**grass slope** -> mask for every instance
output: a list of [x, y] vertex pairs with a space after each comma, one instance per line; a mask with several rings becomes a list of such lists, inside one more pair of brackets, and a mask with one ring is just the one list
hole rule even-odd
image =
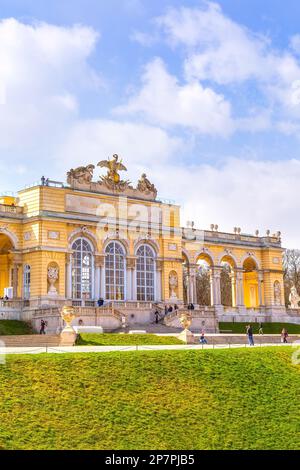
[[[290, 334], [300, 334], [300, 325], [283, 323], [262, 323], [264, 334], [280, 334], [283, 328], [286, 328]], [[226, 322], [220, 322], [219, 327], [220, 331], [226, 331], [231, 330], [232, 333], [245, 333], [246, 327], [250, 323]], [[259, 323], [251, 323], [252, 327], [253, 327], [254, 333], [258, 333], [259, 327]]]
[[32, 334], [33, 332], [30, 326], [26, 323], [21, 321], [9, 320], [0, 320], [0, 336], [3, 335], [3, 336], [7, 335], [21, 335]]
[[270, 348], [262, 349], [247, 349], [204, 351], [163, 351], [92, 354], [18, 356], [8, 356], [6, 366], [0, 366], [0, 449], [169, 449], [300, 449], [300, 412], [299, 405], [300, 383], [300, 366], [291, 365], [292, 348]]
[[96, 346], [107, 345], [169, 345], [184, 344], [183, 342], [175, 337], [171, 336], [157, 336], [153, 334], [110, 334], [106, 333], [102, 334], [98, 334], [82, 333], [79, 337], [77, 341], [77, 345], [98, 345]]

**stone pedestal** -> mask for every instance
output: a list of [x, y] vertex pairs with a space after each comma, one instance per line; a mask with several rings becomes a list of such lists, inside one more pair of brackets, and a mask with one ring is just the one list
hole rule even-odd
[[194, 342], [194, 336], [192, 332], [186, 329], [185, 329], [177, 336], [179, 340], [180, 340], [186, 343], [187, 344], [193, 344]]
[[60, 346], [74, 346], [76, 341], [76, 337], [77, 337], [75, 330], [72, 328], [66, 328], [61, 332], [60, 337]]

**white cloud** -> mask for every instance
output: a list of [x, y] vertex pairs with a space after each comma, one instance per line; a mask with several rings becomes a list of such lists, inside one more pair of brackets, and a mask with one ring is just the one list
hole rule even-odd
[[[238, 83], [251, 79], [255, 79], [265, 83], [275, 82], [281, 82], [286, 85], [290, 84], [300, 76], [300, 68], [296, 58], [289, 51], [282, 52], [272, 49], [270, 41], [267, 37], [253, 32], [247, 28], [235, 22], [225, 15], [218, 4], [206, 1], [202, 8], [188, 8], [170, 9], [166, 15], [157, 19], [158, 26], [163, 29], [169, 42], [186, 46], [188, 54], [185, 64], [186, 76], [197, 78], [201, 80], [211, 80], [220, 84]], [[292, 43], [296, 44], [296, 37]]]
[[227, 84], [233, 82], [239, 82], [262, 74], [266, 71], [261, 69], [262, 61], [267, 44], [265, 39], [252, 33], [223, 14], [220, 6], [214, 3], [207, 3], [201, 8], [192, 8], [182, 7], [178, 9], [171, 8], [166, 15], [157, 19], [157, 24], [163, 29], [166, 34], [168, 41], [175, 45], [181, 44], [187, 47], [188, 55], [185, 65], [187, 76], [197, 78], [201, 80], [209, 79], [221, 84]]
[[143, 32], [139, 31], [132, 31], [134, 32], [130, 35], [130, 39], [135, 42], [136, 42], [145, 47], [150, 47], [154, 45], [158, 40], [159, 39], [158, 35]]
[[268, 37], [256, 33], [232, 20], [223, 13], [221, 8], [217, 3], [205, 2], [202, 7], [194, 8], [183, 7], [178, 9], [170, 8], [166, 14], [156, 20], [158, 27], [162, 29], [168, 42], [175, 46], [181, 45], [185, 47], [185, 54], [184, 67], [187, 80], [208, 80], [221, 86], [236, 85], [252, 80], [252, 87], [256, 86], [260, 93], [267, 98], [269, 108], [273, 109], [274, 121], [278, 120], [278, 114], [289, 115], [296, 119], [300, 119], [300, 106], [298, 101], [295, 105], [295, 95], [297, 100], [299, 96], [295, 91], [295, 84], [300, 80], [300, 65], [298, 59], [291, 51], [299, 51], [300, 35], [295, 35], [291, 40], [291, 50], [280, 51], [272, 47], [271, 42]]
[[300, 54], [300, 34], [295, 34], [297, 35], [292, 36], [290, 40], [290, 45], [291, 49], [297, 54]]
[[79, 104], [79, 96], [82, 90], [99, 88], [101, 80], [89, 65], [88, 60], [94, 49], [99, 35], [93, 29], [83, 26], [63, 27], [55, 26], [44, 23], [24, 24], [12, 18], [0, 21], [0, 55], [1, 59], [0, 76], [0, 146], [3, 171], [0, 176], [1, 187], [5, 189], [14, 172], [20, 175], [19, 167], [29, 179], [38, 166], [45, 165], [54, 149], [72, 124], [78, 118]]
[[162, 59], [156, 58], [146, 66], [142, 78], [142, 88], [135, 96], [131, 97], [126, 105], [117, 108], [115, 112], [119, 114], [135, 114], [140, 113], [147, 118], [153, 123], [165, 126], [176, 126], [178, 125], [189, 128], [196, 132], [203, 134], [226, 136], [230, 135], [233, 131], [233, 123], [231, 117], [231, 108], [230, 104], [222, 95], [215, 93], [212, 89], [203, 87], [200, 83], [195, 81], [186, 84], [180, 85], [176, 77], [169, 74]]
[[138, 172], [148, 168], [152, 169], [159, 163], [165, 162], [167, 168], [170, 158], [183, 150], [183, 141], [178, 138], [169, 136], [164, 130], [143, 124], [132, 123], [128, 122], [121, 122], [110, 120], [88, 120], [81, 121], [72, 127], [58, 153], [58, 161], [60, 165], [61, 171], [66, 170], [66, 165], [73, 166], [97, 162], [110, 156], [115, 153], [118, 153], [130, 167], [130, 173], [136, 176]]
[[299, 246], [300, 221], [296, 214], [300, 212], [299, 188], [300, 172], [300, 164], [299, 160], [280, 161], [276, 162], [268, 161], [239, 160], [234, 158], [228, 158], [221, 166], [217, 167], [206, 164], [190, 167], [169, 166], [168, 171], [168, 179], [164, 178], [165, 171], [159, 166], [154, 170], [153, 179], [163, 191], [162, 196], [176, 198], [178, 202], [182, 204], [182, 225], [184, 226], [187, 220], [194, 220], [197, 228], [202, 229], [208, 229], [211, 223], [219, 224], [219, 231], [232, 232], [235, 225], [242, 228], [243, 233], [250, 233], [254, 234], [256, 229], [260, 229], [260, 235], [264, 236], [268, 228], [273, 234], [278, 230], [282, 232], [283, 244], [288, 247], [295, 247]]

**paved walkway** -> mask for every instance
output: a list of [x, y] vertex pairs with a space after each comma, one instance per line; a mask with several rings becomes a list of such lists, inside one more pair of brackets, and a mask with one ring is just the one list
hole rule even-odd
[[[146, 351], [169, 350], [193, 350], [216, 349], [248, 348], [250, 348], [249, 344], [226, 344], [190, 345], [160, 345], [120, 346], [93, 346], [53, 347], [19, 347], [15, 348], [11, 347], [5, 348], [0, 346], [0, 359], [7, 354], [36, 354], [49, 353], [53, 354], [68, 353], [100, 353], [111, 352]], [[283, 347], [288, 346], [300, 346], [300, 340], [298, 343], [278, 344], [271, 343], [257, 344], [253, 348], [257, 348], [271, 346]]]

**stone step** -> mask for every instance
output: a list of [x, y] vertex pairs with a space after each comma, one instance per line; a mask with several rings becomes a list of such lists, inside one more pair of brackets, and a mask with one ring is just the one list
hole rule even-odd
[[179, 328], [167, 326], [161, 323], [141, 324], [135, 323], [126, 327], [125, 329], [121, 328], [116, 331], [121, 332], [121, 331], [128, 332], [131, 330], [139, 331], [146, 331], [147, 333], [160, 334], [167, 334], [169, 333], [178, 334], [180, 333], [182, 329], [177, 329]]
[[14, 336], [0, 336], [0, 346], [4, 345], [7, 347], [33, 347], [58, 346], [60, 343], [60, 337], [57, 335], [18, 335]]
[[[205, 337], [209, 345], [234, 344], [248, 344], [248, 339], [246, 335], [229, 335], [231, 334], [213, 335], [205, 334]], [[277, 344], [281, 343], [281, 335], [254, 335], [253, 339], [255, 344], [259, 345], [260, 344]], [[300, 340], [300, 335], [289, 335], [288, 339], [288, 343], [291, 344], [295, 342]], [[199, 343], [199, 335], [195, 337], [194, 343], [197, 344]]]

